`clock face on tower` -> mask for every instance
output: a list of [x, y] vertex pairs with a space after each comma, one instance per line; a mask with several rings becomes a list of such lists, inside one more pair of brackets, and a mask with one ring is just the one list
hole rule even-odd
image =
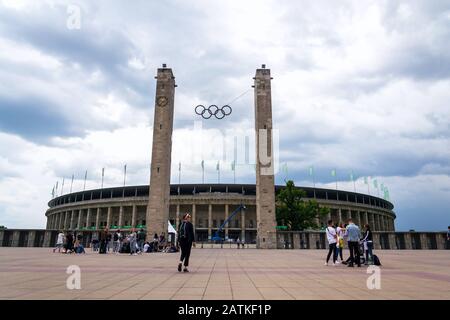
[[157, 101], [158, 106], [162, 107], [166, 105], [167, 105], [168, 101], [168, 99], [166, 97], [162, 96], [158, 98]]

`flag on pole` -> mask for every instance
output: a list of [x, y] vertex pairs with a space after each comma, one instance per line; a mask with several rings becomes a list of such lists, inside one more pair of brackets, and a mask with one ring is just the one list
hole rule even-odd
[[218, 183], [220, 183], [220, 166], [219, 162], [221, 161], [218, 161], [216, 167], [217, 172], [218, 170]]
[[52, 193], [52, 198], [54, 198], [55, 192], [55, 186], [53, 186]]
[[220, 168], [219, 161], [218, 161], [216, 166], [216, 170], [220, 170]]
[[105, 168], [102, 168], [102, 176], [101, 187], [103, 190], [104, 180], [104, 174]]
[[231, 170], [234, 171], [235, 171], [235, 162], [234, 160], [231, 164]]
[[368, 180], [367, 177], [364, 177], [364, 184], [368, 184]]
[[350, 174], [350, 181], [354, 182], [352, 181], [354, 181], [354, 176], [352, 171]]
[[377, 180], [376, 178], [373, 182], [375, 188], [378, 189], [378, 185]]
[[181, 162], [179, 162], [179, 170], [178, 168], [179, 174], [179, 184], [181, 184]]
[[313, 166], [310, 166], [309, 169], [309, 175], [312, 176], [313, 176], [313, 170], [314, 172]]
[[57, 180], [56, 185], [55, 193], [57, 196], [58, 192], [58, 182]]
[[204, 159], [203, 161], [202, 159], [201, 164], [202, 169], [204, 169]]
[[333, 169], [331, 172], [331, 176], [335, 177], [336, 175], [336, 169]]

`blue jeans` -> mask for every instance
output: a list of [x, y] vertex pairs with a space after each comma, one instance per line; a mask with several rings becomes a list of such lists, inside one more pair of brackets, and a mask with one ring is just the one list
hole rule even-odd
[[369, 263], [369, 256], [370, 258], [370, 262], [373, 263], [373, 243], [372, 241], [368, 242], [370, 241], [366, 242], [367, 246], [366, 255], [366, 263]]

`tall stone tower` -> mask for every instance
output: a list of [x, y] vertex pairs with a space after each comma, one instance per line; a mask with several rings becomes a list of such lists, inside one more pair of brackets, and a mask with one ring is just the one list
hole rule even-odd
[[170, 175], [171, 177], [171, 160], [172, 138], [174, 109], [175, 79], [171, 69], [166, 67], [164, 63], [162, 68], [158, 68], [157, 75], [155, 106], [153, 132], [152, 158], [151, 163], [151, 175], [149, 195], [149, 200], [147, 208], [146, 224], [148, 238], [152, 238], [155, 232], [159, 235], [163, 232], [167, 233], [167, 225], [169, 217]]
[[272, 137], [272, 113], [271, 90], [271, 82], [270, 69], [266, 69], [264, 64], [262, 68], [256, 70], [256, 75], [254, 79], [255, 108], [256, 150], [256, 203], [257, 225], [257, 247], [263, 249], [276, 248], [276, 239], [275, 198], [274, 173], [273, 138]]

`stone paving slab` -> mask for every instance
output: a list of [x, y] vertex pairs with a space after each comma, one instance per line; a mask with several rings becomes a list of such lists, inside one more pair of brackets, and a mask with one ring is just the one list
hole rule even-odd
[[[98, 299], [131, 300], [146, 299], [157, 300], [229, 300], [233, 299], [306, 300], [347, 300], [450, 299], [450, 251], [438, 250], [379, 250], [375, 253], [381, 258], [381, 289], [368, 290], [366, 282], [370, 275], [366, 267], [350, 268], [343, 265], [324, 266], [326, 250], [286, 250], [226, 249], [196, 248], [192, 250], [190, 273], [177, 273], [178, 253], [154, 253], [135, 256], [110, 254], [102, 255], [89, 251], [84, 255], [69, 255], [54, 253], [49, 248], [0, 248], [0, 299]], [[66, 286], [67, 275], [66, 270], [69, 265], [78, 265], [81, 270], [81, 290], [69, 290]]]

